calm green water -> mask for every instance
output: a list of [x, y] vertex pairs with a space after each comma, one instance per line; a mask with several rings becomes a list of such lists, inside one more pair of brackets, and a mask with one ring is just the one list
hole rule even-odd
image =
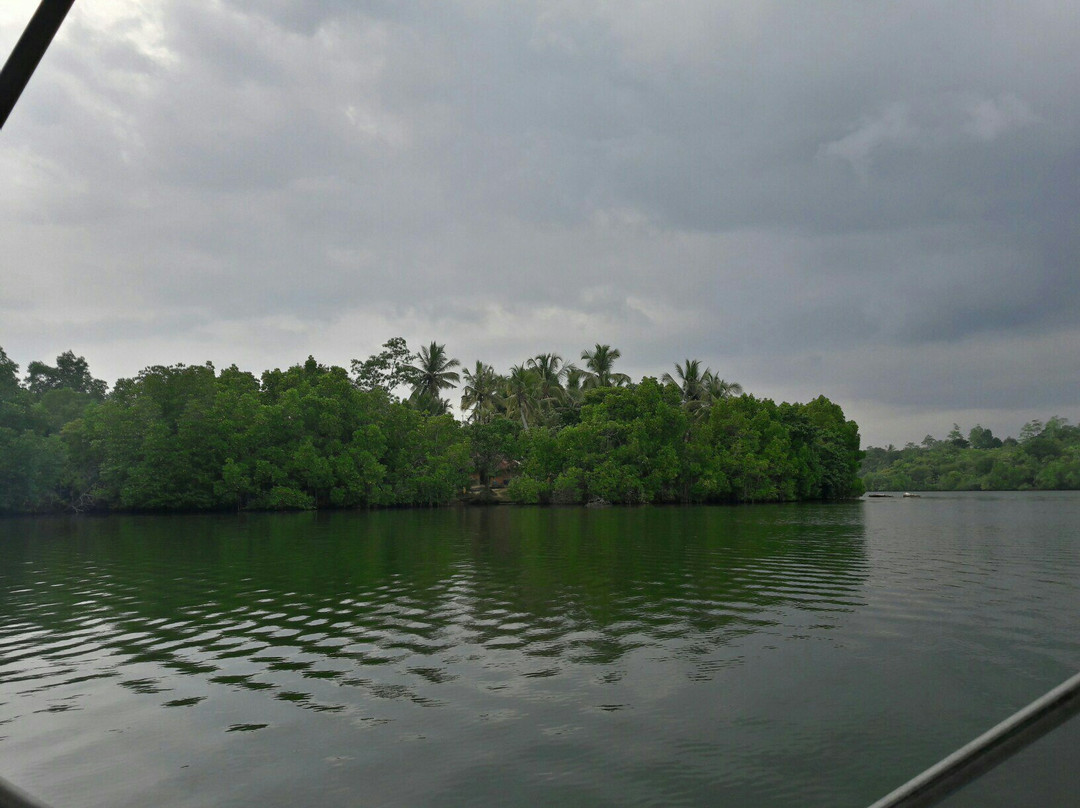
[[[723, 508], [489, 509], [220, 517], [123, 517], [0, 521], [0, 774], [56, 806], [705, 805], [740, 806], [864, 806], [1080, 669], [1080, 497], [1073, 494], [996, 494], [872, 500], [851, 504]], [[1076, 729], [1068, 724], [953, 805], [1073, 804], [1080, 789]]]

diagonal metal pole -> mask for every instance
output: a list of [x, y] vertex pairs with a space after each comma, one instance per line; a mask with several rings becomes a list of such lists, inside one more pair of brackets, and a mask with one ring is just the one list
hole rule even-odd
[[1080, 672], [875, 803], [869, 808], [919, 808], [935, 804], [949, 794], [972, 781], [1080, 712]]
[[49, 808], [45, 804], [37, 800], [19, 789], [4, 779], [0, 778], [0, 808]]
[[2, 128], [18, 99], [75, 0], [42, 0], [0, 73], [0, 128]]

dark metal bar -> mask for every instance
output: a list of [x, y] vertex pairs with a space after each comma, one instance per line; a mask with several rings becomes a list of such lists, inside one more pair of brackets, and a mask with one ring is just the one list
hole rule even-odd
[[0, 808], [49, 808], [45, 804], [35, 799], [0, 777]]
[[2, 127], [75, 0], [42, 0], [0, 73], [0, 129]]
[[998, 764], [1080, 712], [1080, 672], [1063, 683], [875, 803], [869, 808], [921, 808], [932, 805], [993, 768]]

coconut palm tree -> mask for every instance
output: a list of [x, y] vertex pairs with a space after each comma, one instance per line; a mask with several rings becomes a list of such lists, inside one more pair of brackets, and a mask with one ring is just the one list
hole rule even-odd
[[537, 376], [539, 404], [548, 406], [561, 400], [565, 393], [561, 380], [564, 375], [565, 367], [561, 356], [553, 353], [541, 354], [527, 360], [527, 365]]
[[570, 405], [579, 406], [584, 396], [585, 388], [585, 383], [588, 373], [572, 364], [564, 365], [565, 377], [565, 384], [564, 386], [566, 398]]
[[405, 366], [404, 370], [410, 375], [413, 388], [412, 399], [434, 401], [439, 399], [442, 390], [454, 387], [460, 380], [459, 374], [451, 369], [460, 366], [460, 362], [456, 359], [447, 358], [444, 345], [439, 345], [433, 341], [428, 347], [421, 347], [417, 356], [418, 364]]
[[499, 388], [502, 380], [492, 367], [477, 360], [475, 370], [471, 372], [466, 368], [462, 373], [465, 384], [461, 401], [461, 406], [463, 411], [471, 410], [470, 421], [474, 423], [485, 423], [489, 421], [500, 401]]
[[519, 417], [524, 429], [529, 429], [528, 418], [533, 415], [536, 409], [539, 380], [535, 371], [522, 365], [516, 365], [511, 367], [509, 374], [506, 378], [503, 399], [508, 417]]
[[622, 355], [618, 348], [613, 349], [608, 345], [596, 344], [593, 351], [584, 350], [580, 357], [585, 361], [588, 372], [584, 379], [584, 387], [595, 387], [622, 386], [630, 382], [630, 377], [625, 374], [613, 372], [614, 362]]
[[676, 363], [676, 378], [666, 372], [661, 379], [664, 384], [674, 384], [681, 389], [683, 403], [689, 406], [707, 401], [708, 395], [706, 383], [713, 373], [707, 368], [702, 373], [700, 360], [685, 359], [685, 364], [681, 366]]
[[740, 395], [744, 392], [742, 386], [736, 382], [728, 382], [711, 371], [707, 371], [703, 378], [703, 382], [706, 393], [710, 401], [722, 400], [732, 398]]

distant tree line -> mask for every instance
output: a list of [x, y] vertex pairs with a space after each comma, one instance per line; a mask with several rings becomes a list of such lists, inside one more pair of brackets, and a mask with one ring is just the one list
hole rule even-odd
[[873, 491], [904, 490], [938, 491], [961, 490], [1080, 490], [1080, 427], [1068, 425], [1067, 419], [1055, 416], [1045, 422], [1034, 420], [1024, 425], [1017, 437], [998, 438], [988, 429], [976, 424], [965, 436], [957, 423], [944, 439], [939, 440], [928, 434], [920, 444], [908, 443], [902, 450], [892, 446], [867, 448], [861, 467], [861, 474], [867, 489]]
[[[779, 501], [846, 498], [860, 495], [858, 427], [824, 396], [806, 404], [779, 404], [755, 398], [690, 359], [659, 380], [647, 376], [637, 383], [613, 368], [621, 352], [602, 344], [581, 353], [582, 368], [554, 354], [540, 354], [502, 374], [482, 362], [459, 372], [460, 363], [435, 342], [413, 353], [402, 338], [393, 338], [378, 353], [344, 368], [319, 364], [312, 356], [303, 364], [255, 375], [232, 366], [217, 372], [212, 364], [153, 366], [111, 388], [91, 375], [84, 359], [67, 351], [52, 366], [33, 361], [21, 380], [18, 367], [0, 347], [0, 512], [268, 510], [442, 505], [459, 499], [474, 481], [484, 486], [497, 470], [511, 470], [510, 498], [519, 503], [626, 503]], [[461, 422], [453, 416], [444, 393], [461, 384]]]

